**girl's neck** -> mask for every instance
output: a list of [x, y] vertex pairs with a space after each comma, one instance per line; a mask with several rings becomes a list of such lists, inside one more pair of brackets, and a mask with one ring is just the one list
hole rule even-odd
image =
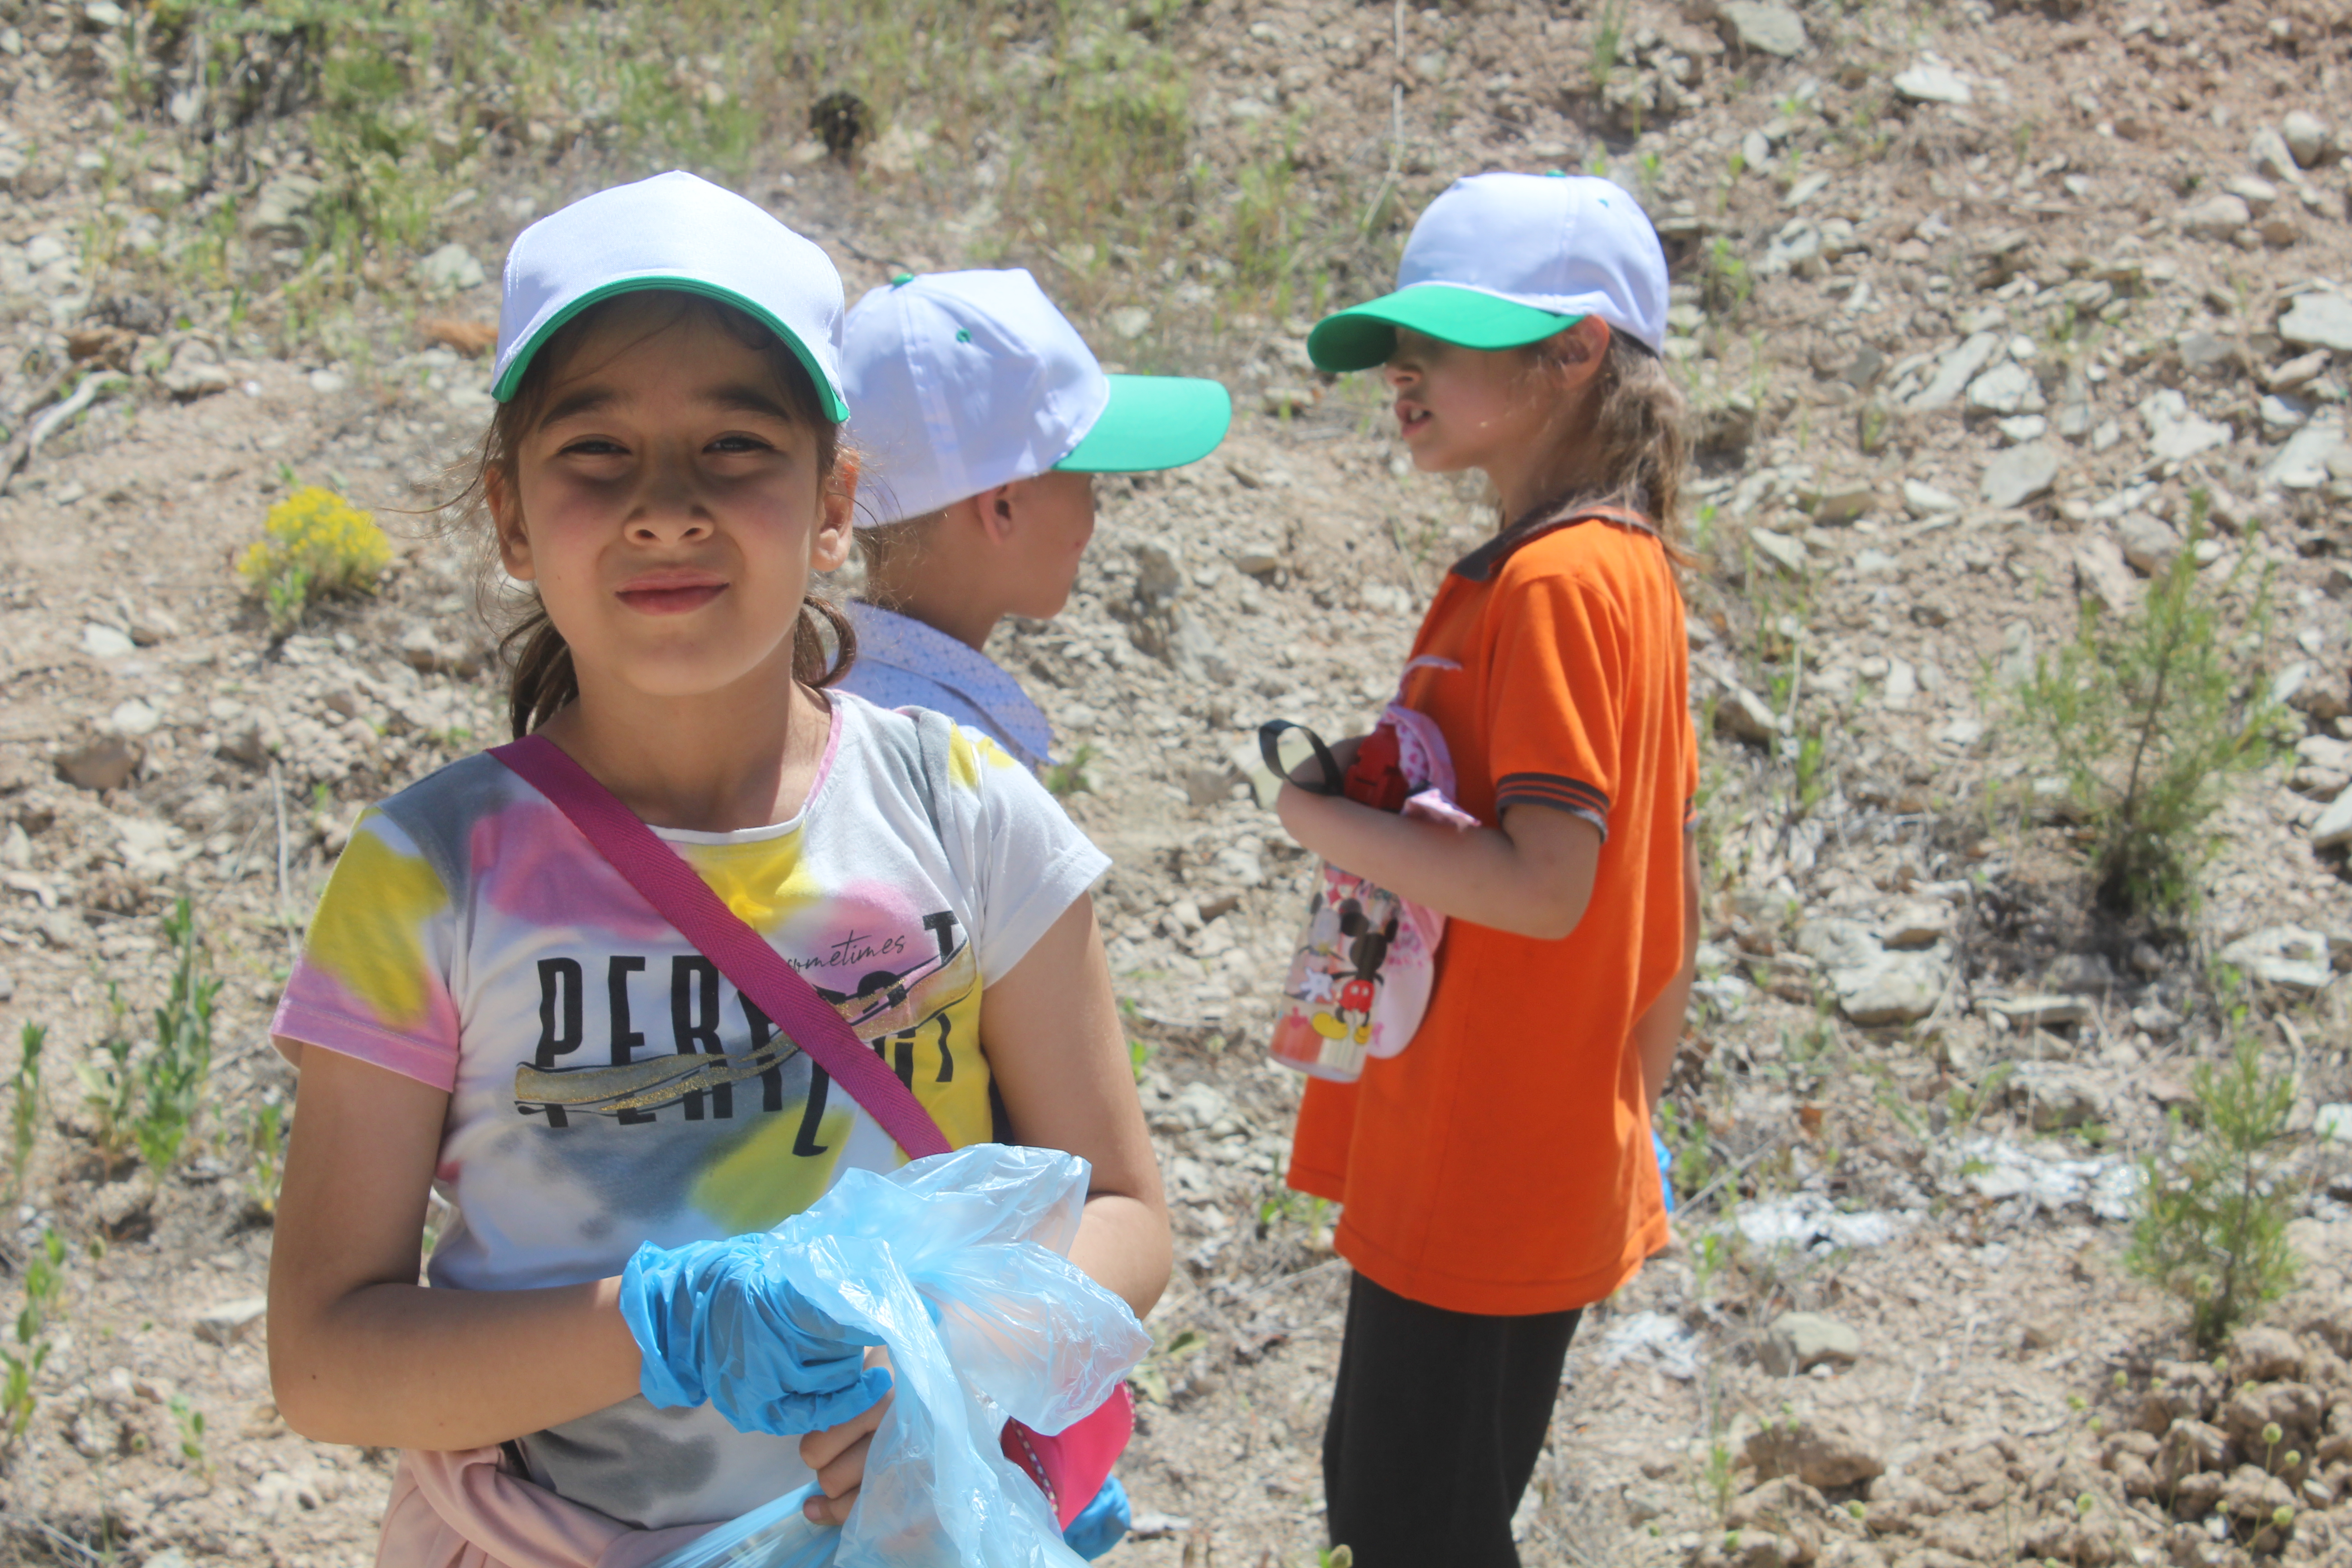
[[1592, 486], [1595, 468], [1589, 434], [1571, 438], [1544, 443], [1507, 461], [1490, 464], [1485, 470], [1497, 495], [1505, 530], [1528, 521], [1534, 512]]
[[831, 736], [832, 707], [824, 697], [790, 678], [788, 662], [782, 670], [761, 669], [723, 691], [680, 698], [646, 693], [589, 668], [579, 670], [581, 696], [550, 721], [543, 731], [643, 819], [654, 826], [711, 832], [740, 831], [788, 821], [801, 811], [814, 784]]

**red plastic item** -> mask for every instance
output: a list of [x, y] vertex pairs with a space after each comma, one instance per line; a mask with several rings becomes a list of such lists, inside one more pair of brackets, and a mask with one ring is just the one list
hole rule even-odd
[[1412, 791], [1401, 767], [1401, 749], [1395, 730], [1385, 724], [1375, 729], [1361, 743], [1343, 782], [1343, 794], [1350, 800], [1387, 812], [1400, 812]]

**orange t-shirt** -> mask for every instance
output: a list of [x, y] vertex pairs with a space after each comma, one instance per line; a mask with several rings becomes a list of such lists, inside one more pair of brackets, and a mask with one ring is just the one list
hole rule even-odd
[[1487, 825], [1523, 803], [1571, 811], [1601, 826], [1604, 839], [1590, 903], [1579, 928], [1562, 940], [1535, 940], [1456, 919], [1449, 923], [1425, 1019], [1401, 1055], [1369, 1061], [1357, 1083], [1309, 1082], [1302, 1106], [1288, 1179], [1294, 1187], [1343, 1204], [1336, 1246], [1366, 1277], [1406, 1298], [1452, 1310], [1500, 1316], [1559, 1311], [1605, 1299], [1667, 1237], [1633, 1026], [1681, 970], [1684, 944], [1684, 834], [1697, 781], [1683, 603], [1662, 544], [1646, 530], [1592, 517], [1491, 542], [1455, 564], [1432, 603], [1412, 652], [1459, 662], [1459, 670], [1424, 668], [1411, 676], [1406, 700], [1436, 721], [1451, 751], [1460, 805]]

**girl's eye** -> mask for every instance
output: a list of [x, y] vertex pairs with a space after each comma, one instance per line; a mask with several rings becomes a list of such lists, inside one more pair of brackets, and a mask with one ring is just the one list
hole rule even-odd
[[720, 437], [712, 442], [709, 449], [716, 453], [736, 454], [770, 450], [770, 443], [757, 437], [746, 434], [736, 433]]
[[561, 449], [561, 454], [596, 457], [622, 454], [625, 449], [617, 442], [603, 437], [586, 437], [566, 443]]

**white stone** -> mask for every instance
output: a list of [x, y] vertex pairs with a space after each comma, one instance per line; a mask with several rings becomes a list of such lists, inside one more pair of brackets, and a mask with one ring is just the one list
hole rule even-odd
[[267, 1296], [256, 1295], [230, 1300], [210, 1309], [196, 1318], [194, 1326], [196, 1337], [225, 1347], [240, 1339], [267, 1315], [268, 1302]]
[[1892, 78], [1892, 86], [1898, 96], [1915, 102], [1966, 105], [1973, 101], [1973, 92], [1967, 81], [1949, 67], [1937, 60], [1923, 58]]
[[2313, 489], [2327, 482], [2330, 477], [2328, 460], [2345, 443], [2344, 426], [2333, 417], [2313, 419], [2289, 439], [2262, 471], [2267, 483], [2287, 489]]
[[2331, 292], [2311, 290], [2295, 296], [2277, 322], [2278, 335], [2287, 342], [2307, 348], [2323, 348], [2337, 352], [2352, 352], [2352, 299]]
[[1750, 0], [1730, 0], [1720, 6], [1717, 14], [1729, 27], [1736, 41], [1743, 47], [1785, 58], [1797, 57], [1809, 47], [1810, 40], [1801, 16], [1784, 6]]
[[1920, 481], [1906, 479], [1902, 483], [1902, 492], [1906, 509], [1915, 518], [1953, 513], [1960, 510], [1964, 504], [1960, 499]]
[[418, 261], [412, 270], [419, 284], [430, 289], [446, 293], [460, 292], [482, 286], [488, 278], [482, 264], [464, 245], [453, 241], [439, 247]]
[[1751, 541], [1756, 549], [1792, 575], [1801, 574], [1808, 563], [1808, 553], [1802, 542], [1790, 536], [1762, 528], [1749, 530]]
[[1981, 496], [1989, 505], [2001, 509], [2018, 507], [2047, 492], [2053, 484], [2062, 464], [2059, 450], [2044, 441], [2012, 447], [1993, 458], [1986, 466], [1980, 482]]
[[2250, 225], [2253, 216], [2247, 203], [2240, 196], [2224, 192], [2218, 193], [2185, 205], [2176, 216], [2176, 223], [2184, 233], [2200, 237], [2227, 239]]
[[2221, 960], [2265, 981], [2281, 986], [2316, 993], [2326, 989], [2332, 980], [2329, 948], [2324, 934], [2298, 927], [2284, 925], [2261, 929], [2221, 948]]
[[82, 640], [84, 650], [95, 658], [109, 658], [122, 657], [134, 651], [136, 644], [131, 637], [115, 627], [97, 623], [86, 623], [83, 628]]
[[2314, 847], [2324, 849], [2352, 844], [2352, 789], [2347, 789], [2336, 796], [2312, 828], [2311, 838]]
[[2334, 152], [2333, 135], [2326, 123], [2308, 112], [2297, 110], [2287, 114], [2281, 122], [2280, 134], [2298, 167], [2305, 169], [2314, 168], [2327, 161]]
[[2024, 410], [2029, 399], [2038, 397], [2038, 383], [2030, 369], [2012, 361], [1995, 366], [1972, 381], [1966, 391], [1969, 407], [2001, 416], [2013, 415]]
[[349, 384], [346, 378], [334, 371], [321, 368], [311, 372], [306, 379], [313, 391], [321, 395], [332, 395], [345, 390]]
[[2338, 1102], [2320, 1106], [2315, 1118], [2314, 1131], [2318, 1137], [2338, 1142], [2352, 1143], [2352, 1103]]
[[2189, 409], [2189, 400], [2168, 387], [2140, 403], [2140, 420], [2147, 424], [2147, 455], [2163, 463], [2182, 463], [2199, 453], [2230, 445], [2231, 426]]
[[2004, 335], [1996, 331], [1977, 331], [1944, 357], [1928, 384], [1908, 401], [1908, 406], [1915, 411], [1935, 411], [1954, 404], [2001, 345]]
[[2116, 528], [2123, 558], [2142, 575], [2153, 577], [2166, 571], [2184, 545], [2181, 536], [2167, 523], [2147, 513], [2134, 512], [2122, 519]]
[[115, 706], [110, 712], [106, 725], [115, 733], [134, 738], [151, 733], [160, 725], [161, 716], [155, 709], [143, 700], [132, 698]]

